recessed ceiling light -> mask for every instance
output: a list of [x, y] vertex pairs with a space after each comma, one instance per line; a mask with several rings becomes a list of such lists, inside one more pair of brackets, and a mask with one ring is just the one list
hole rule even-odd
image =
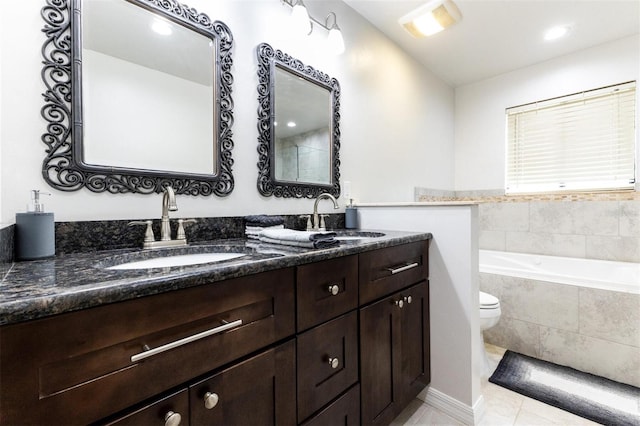
[[558, 39], [563, 37], [569, 33], [570, 29], [570, 27], [566, 26], [557, 26], [549, 29], [545, 32], [544, 37], [545, 41], [550, 41]]
[[423, 5], [402, 17], [397, 21], [413, 36], [417, 38], [432, 35], [454, 24], [462, 18], [461, 14], [455, 3], [451, 0], [435, 0]]

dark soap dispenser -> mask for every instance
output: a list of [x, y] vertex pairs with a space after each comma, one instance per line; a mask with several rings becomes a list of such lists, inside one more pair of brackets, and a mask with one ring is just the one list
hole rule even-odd
[[54, 214], [51, 212], [44, 212], [44, 206], [40, 201], [40, 194], [51, 195], [51, 194], [32, 189], [31, 194], [31, 200], [28, 206], [26, 213], [16, 213], [16, 256], [17, 260], [32, 260], [48, 258], [55, 256], [55, 237]]

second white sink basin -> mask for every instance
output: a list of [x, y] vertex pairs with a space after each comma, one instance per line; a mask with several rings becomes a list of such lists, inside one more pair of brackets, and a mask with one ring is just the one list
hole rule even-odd
[[116, 270], [145, 269], [154, 268], [158, 268], [193, 265], [216, 262], [225, 261], [245, 256], [245, 254], [239, 253], [225, 253], [201, 253], [178, 255], [164, 257], [160, 257], [124, 263], [108, 267], [105, 269]]

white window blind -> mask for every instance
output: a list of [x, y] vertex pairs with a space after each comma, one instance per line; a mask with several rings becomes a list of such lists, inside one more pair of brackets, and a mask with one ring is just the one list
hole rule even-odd
[[635, 81], [622, 84], [507, 109], [507, 144], [506, 193], [520, 193], [620, 189], [634, 188], [636, 135], [635, 126]]

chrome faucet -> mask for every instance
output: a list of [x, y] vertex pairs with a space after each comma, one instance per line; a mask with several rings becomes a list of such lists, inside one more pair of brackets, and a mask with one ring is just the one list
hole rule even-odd
[[338, 203], [334, 196], [328, 193], [321, 193], [316, 199], [314, 203], [313, 218], [313, 227], [306, 230], [312, 230], [316, 231], [325, 230], [324, 218], [321, 219], [318, 213], [318, 204], [321, 199], [328, 199], [332, 201], [334, 206], [334, 209], [338, 209], [339, 207]]
[[172, 241], [169, 213], [169, 211], [178, 211], [175, 195], [175, 190], [170, 186], [166, 186], [163, 191], [161, 225], [161, 238], [157, 242], [153, 232], [151, 220], [139, 221], [132, 221], [128, 225], [146, 225], [145, 237], [143, 245], [143, 249], [163, 248], [170, 247], [183, 246], [187, 245], [187, 242], [184, 227], [185, 224], [196, 222], [194, 219], [178, 219], [178, 229], [176, 239]]
[[162, 203], [161, 230], [161, 241], [171, 241], [171, 231], [170, 226], [169, 211], [177, 211], [178, 209], [176, 202], [175, 196], [175, 192], [171, 186], [168, 186], [164, 188]]

